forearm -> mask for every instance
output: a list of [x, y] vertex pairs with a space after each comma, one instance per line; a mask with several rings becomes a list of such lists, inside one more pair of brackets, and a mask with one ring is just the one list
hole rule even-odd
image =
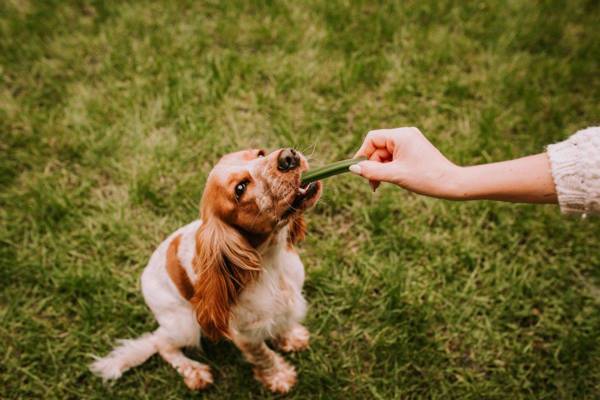
[[459, 167], [456, 172], [453, 192], [449, 197], [455, 200], [469, 200], [482, 199], [532, 203], [557, 203], [557, 198], [555, 186], [552, 176], [550, 163], [546, 152], [535, 155], [508, 161], [465, 167]]

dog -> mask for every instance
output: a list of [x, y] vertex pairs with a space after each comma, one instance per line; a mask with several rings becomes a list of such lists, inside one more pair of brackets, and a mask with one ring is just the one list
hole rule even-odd
[[223, 338], [233, 341], [253, 368], [255, 378], [273, 392], [286, 393], [296, 384], [296, 369], [267, 345], [267, 341], [284, 352], [305, 350], [309, 344], [309, 331], [300, 323], [305, 316], [307, 305], [301, 292], [305, 276], [303, 264], [293, 246], [304, 238], [306, 230], [303, 212], [317, 202], [322, 192], [321, 181], [301, 186], [301, 173], [308, 169], [308, 162], [302, 154], [291, 148], [283, 148], [266, 155], [264, 150], [247, 150], [224, 155], [208, 175], [201, 202], [199, 219], [175, 231], [155, 250], [142, 274], [141, 285], [144, 298], [159, 324], [157, 329], [136, 339], [122, 340], [116, 348], [103, 358], [96, 357], [89, 369], [105, 380], [117, 379], [127, 370], [144, 362], [157, 352], [183, 377], [186, 385], [193, 390], [203, 389], [214, 382], [209, 366], [186, 357], [182, 351], [183, 347], [199, 347], [201, 335], [213, 341]]

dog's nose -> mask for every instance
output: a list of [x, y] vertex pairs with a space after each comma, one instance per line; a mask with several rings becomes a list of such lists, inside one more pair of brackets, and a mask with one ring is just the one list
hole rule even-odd
[[278, 157], [278, 169], [283, 172], [292, 170], [296, 168], [300, 165], [300, 158], [298, 154], [293, 148], [282, 149]]

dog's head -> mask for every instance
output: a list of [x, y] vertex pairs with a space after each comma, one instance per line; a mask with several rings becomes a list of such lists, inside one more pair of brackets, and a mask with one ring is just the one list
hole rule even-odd
[[290, 148], [275, 151], [267, 155], [263, 150], [247, 150], [229, 154], [221, 158], [208, 177], [201, 203], [201, 216], [203, 223], [197, 234], [194, 265], [198, 276], [193, 302], [195, 306], [197, 318], [206, 336], [213, 339], [228, 335], [229, 311], [242, 289], [259, 273], [261, 261], [260, 249], [269, 245], [284, 228], [288, 227], [287, 243], [292, 244], [304, 237], [304, 224], [302, 212], [316, 203], [322, 191], [321, 182], [315, 182], [303, 187], [300, 178], [302, 172], [309, 168], [305, 156]]

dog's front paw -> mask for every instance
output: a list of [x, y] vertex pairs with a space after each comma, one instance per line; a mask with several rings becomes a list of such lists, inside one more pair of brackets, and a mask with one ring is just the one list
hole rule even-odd
[[213, 378], [210, 369], [207, 365], [203, 364], [193, 361], [186, 362], [178, 368], [178, 372], [181, 374], [184, 379], [185, 384], [192, 390], [201, 390], [213, 383]]
[[302, 325], [297, 325], [276, 340], [277, 345], [282, 351], [286, 352], [290, 352], [301, 351], [307, 349], [309, 345], [309, 339], [310, 335], [308, 330]]
[[277, 360], [276, 367], [266, 370], [256, 367], [254, 370], [254, 374], [257, 380], [258, 380], [266, 387], [273, 392], [278, 393], [288, 393], [296, 383], [296, 372], [293, 366], [289, 364], [279, 357]]

